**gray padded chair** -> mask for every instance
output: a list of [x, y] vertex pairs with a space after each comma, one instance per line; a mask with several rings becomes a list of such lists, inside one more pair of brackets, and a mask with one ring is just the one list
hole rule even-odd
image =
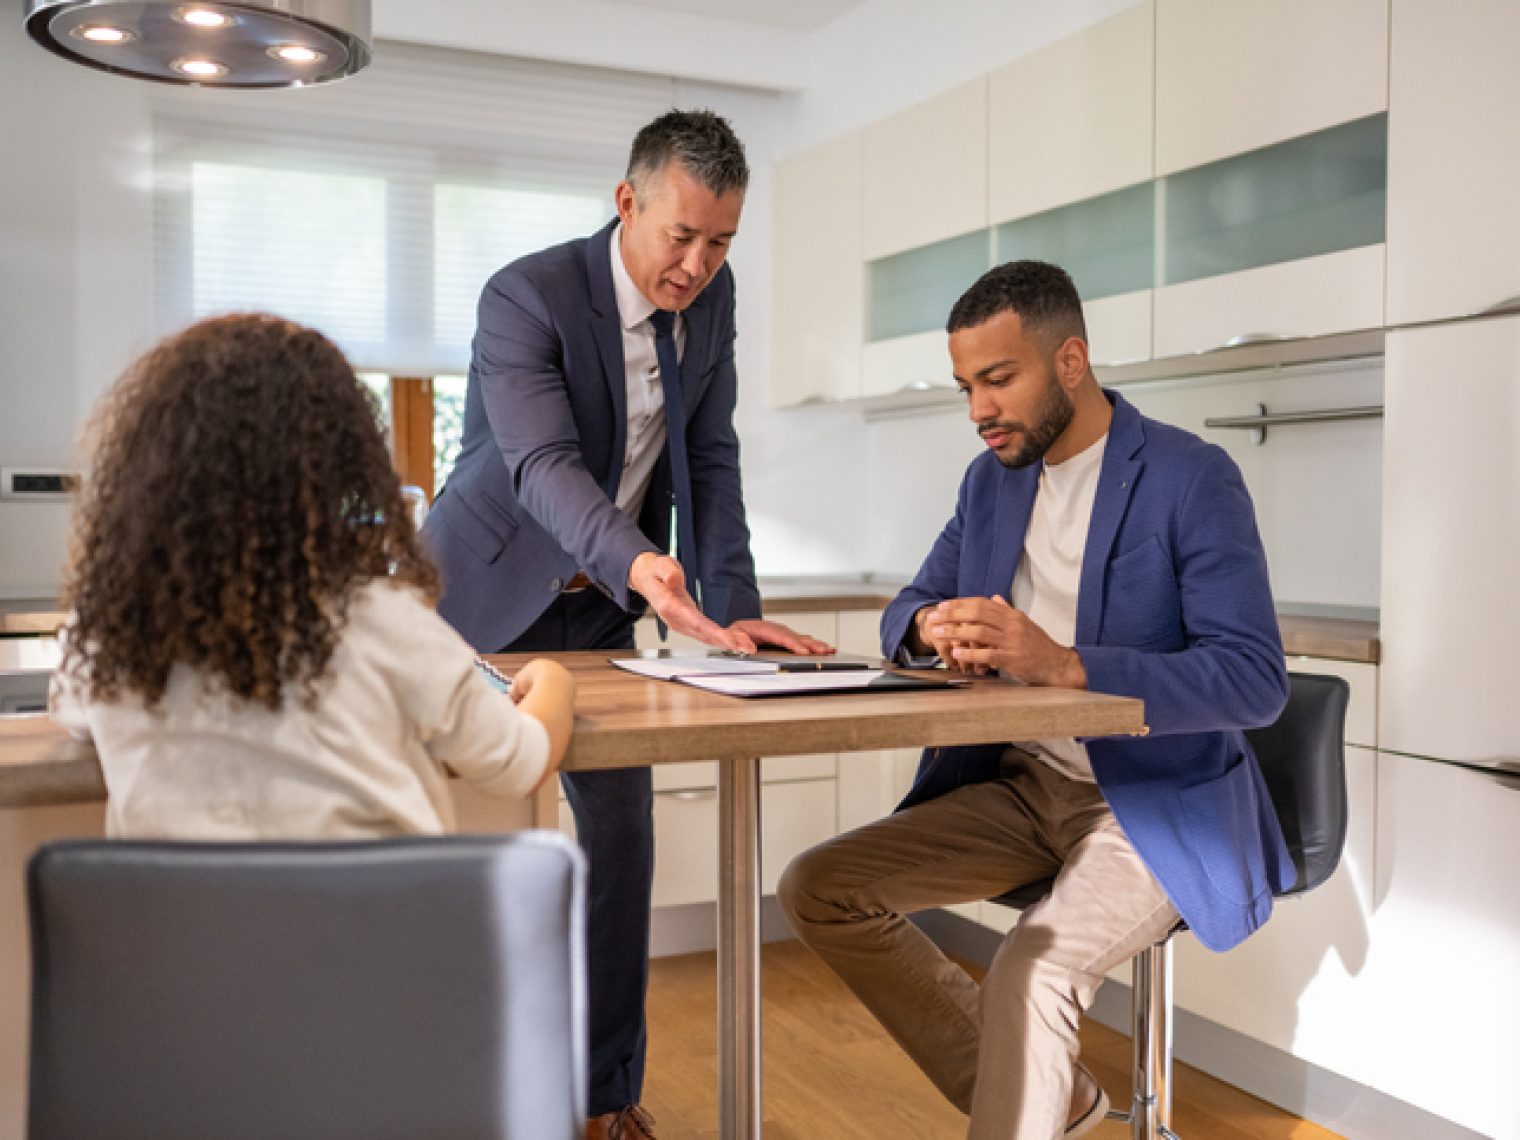
[[[1293, 897], [1320, 886], [1336, 870], [1345, 844], [1348, 812], [1343, 743], [1349, 684], [1339, 677], [1290, 672], [1290, 699], [1275, 724], [1246, 732], [1264, 776], [1298, 876], [1294, 887], [1279, 897]], [[1132, 962], [1132, 1102], [1129, 1110], [1109, 1112], [1109, 1117], [1130, 1125], [1131, 1140], [1179, 1140], [1171, 1128], [1172, 1048], [1172, 944], [1169, 938], [1139, 953]], [[1053, 882], [1048, 878], [1008, 892], [993, 901], [1021, 910], [1045, 897]]]
[[587, 1058], [584, 944], [585, 865], [578, 849], [555, 833], [529, 832], [502, 837], [417, 838], [357, 843], [208, 844], [90, 841], [51, 844], [34, 855], [27, 872], [33, 963], [29, 1140], [571, 1140], [583, 1133]]

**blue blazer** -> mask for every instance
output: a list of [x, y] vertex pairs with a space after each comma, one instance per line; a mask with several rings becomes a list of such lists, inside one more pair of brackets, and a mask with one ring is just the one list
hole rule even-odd
[[[479, 302], [459, 460], [424, 525], [424, 536], [440, 568], [445, 590], [438, 610], [478, 651], [494, 651], [511, 643], [539, 617], [578, 569], [629, 613], [640, 613], [645, 603], [627, 588], [627, 571], [637, 553], [667, 549], [672, 496], [668, 453], [658, 462], [637, 523], [614, 506], [625, 454], [627, 399], [621, 328], [611, 273], [610, 224], [595, 235], [529, 255], [500, 270], [487, 284]], [[760, 614], [741, 492], [738, 440], [731, 421], [736, 399], [733, 276], [727, 264], [684, 313], [686, 334], [681, 374], [704, 611], [721, 625]]]
[[[1145, 737], [1092, 738], [1086, 741], [1097, 783], [1130, 840], [1201, 942], [1213, 949], [1226, 950], [1267, 920], [1274, 895], [1292, 885], [1296, 875], [1259, 769], [1241, 730], [1273, 722], [1288, 699], [1286, 667], [1252, 504], [1237, 468], [1223, 450], [1179, 429], [1144, 417], [1120, 395], [1107, 393], [1114, 406], [1079, 583], [1075, 644], [1093, 691], [1142, 698], [1150, 731]], [[884, 652], [894, 657], [920, 607], [955, 597], [1009, 595], [1038, 484], [1039, 465], [1008, 471], [990, 451], [972, 462], [962, 483], [955, 514], [941, 533], [914, 581], [889, 605], [882, 623]], [[965, 784], [996, 778], [1002, 745], [927, 750], [903, 808]]]

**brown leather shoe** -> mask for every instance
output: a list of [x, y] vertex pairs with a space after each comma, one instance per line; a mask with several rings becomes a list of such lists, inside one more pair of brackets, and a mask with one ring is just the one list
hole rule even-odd
[[1073, 1139], [1085, 1135], [1097, 1127], [1105, 1118], [1110, 1106], [1109, 1098], [1093, 1076], [1085, 1067], [1078, 1063], [1074, 1067], [1071, 1098], [1068, 1121], [1062, 1137]]
[[601, 1115], [587, 1120], [586, 1140], [657, 1140], [654, 1130], [655, 1121], [652, 1115], [640, 1105], [630, 1105], [618, 1111]]

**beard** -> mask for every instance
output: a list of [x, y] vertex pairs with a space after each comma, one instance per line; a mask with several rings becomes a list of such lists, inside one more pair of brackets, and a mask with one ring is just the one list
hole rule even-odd
[[1001, 464], [1007, 469], [1021, 469], [1041, 460], [1050, 448], [1069, 426], [1075, 414], [1074, 400], [1056, 379], [1054, 368], [1049, 368], [1047, 378], [1047, 385], [1032, 423], [1028, 425], [1017, 422], [997, 422], [979, 425], [979, 431], [995, 430], [1020, 433], [1021, 441], [1017, 450], [1010, 456], [1000, 451], [996, 453]]

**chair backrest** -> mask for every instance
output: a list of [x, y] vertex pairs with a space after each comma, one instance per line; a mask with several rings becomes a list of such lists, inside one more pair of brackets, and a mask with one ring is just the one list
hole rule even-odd
[[28, 891], [34, 965], [29, 1120], [30, 1140], [179, 1140], [346, 1140], [468, 1137], [477, 1140], [570, 1140], [584, 1129], [585, 1072], [584, 861], [573, 845], [553, 833], [319, 844], [208, 844], [90, 841], [44, 847], [29, 864]]
[[1285, 709], [1274, 724], [1246, 732], [1269, 789], [1298, 877], [1295, 886], [1283, 894], [1291, 896], [1313, 889], [1330, 877], [1339, 863], [1346, 836], [1348, 812], [1343, 737], [1350, 687], [1344, 679], [1325, 675], [1289, 673], [1290, 695]]

